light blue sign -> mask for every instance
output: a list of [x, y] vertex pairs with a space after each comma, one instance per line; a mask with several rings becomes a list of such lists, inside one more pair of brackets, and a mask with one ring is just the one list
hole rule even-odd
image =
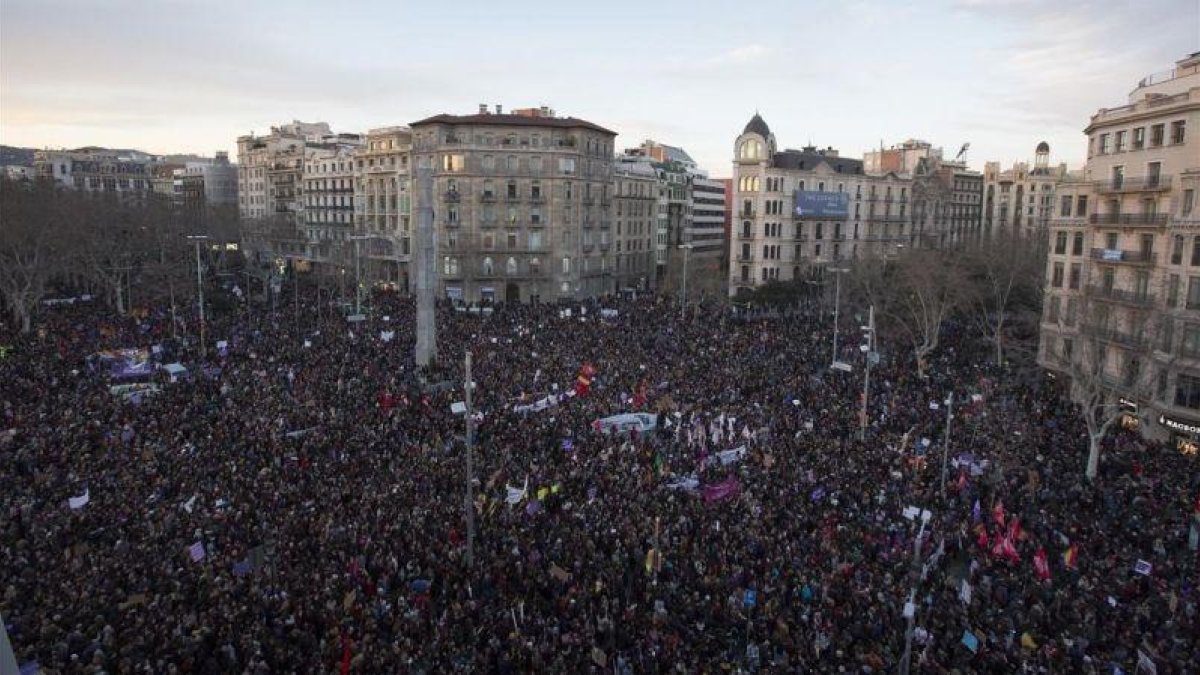
[[797, 190], [795, 197], [795, 215], [803, 217], [823, 218], [848, 218], [849, 194], [844, 192], [803, 191]]

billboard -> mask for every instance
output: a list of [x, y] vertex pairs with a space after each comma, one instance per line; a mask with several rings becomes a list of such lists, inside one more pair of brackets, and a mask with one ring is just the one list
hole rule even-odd
[[799, 217], [826, 218], [840, 219], [848, 217], [849, 194], [844, 192], [830, 192], [797, 190], [795, 197], [795, 215]]

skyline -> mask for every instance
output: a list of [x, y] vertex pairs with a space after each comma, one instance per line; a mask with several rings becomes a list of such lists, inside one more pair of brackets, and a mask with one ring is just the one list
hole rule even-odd
[[0, 11], [0, 144], [30, 147], [125, 146], [159, 154], [228, 152], [236, 158], [236, 137], [295, 120], [328, 122], [339, 133], [407, 123], [439, 113], [472, 114], [481, 102], [510, 109], [544, 105], [617, 131], [617, 149], [637, 146], [646, 138], [685, 148], [714, 178], [730, 176], [733, 141], [756, 110], [767, 120], [781, 147], [832, 146], [849, 158], [911, 138], [927, 139], [951, 157], [967, 141], [969, 166], [982, 171], [984, 161], [1030, 161], [1039, 140], [1051, 145], [1051, 163], [1080, 167], [1085, 158], [1084, 126], [1096, 109], [1120, 105], [1139, 79], [1200, 48], [1200, 0], [1150, 0], [1136, 5], [1110, 0], [1071, 0], [1047, 6], [1034, 0], [932, 0], [901, 7], [879, 0], [756, 3], [753, 21], [731, 21], [720, 3], [659, 2], [649, 6], [618, 0], [597, 18], [542, 1], [516, 7], [481, 4], [469, 12], [450, 13], [429, 5], [345, 3], [332, 10], [312, 3], [259, 2], [248, 8], [225, 2], [100, 2], [8, 0]]

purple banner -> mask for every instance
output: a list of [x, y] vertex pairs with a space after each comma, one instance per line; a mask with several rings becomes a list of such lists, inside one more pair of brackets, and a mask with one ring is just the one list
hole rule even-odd
[[705, 501], [710, 503], [722, 500], [729, 497], [737, 496], [740, 492], [740, 484], [735, 476], [731, 475], [723, 481], [705, 486], [703, 489], [703, 493]]

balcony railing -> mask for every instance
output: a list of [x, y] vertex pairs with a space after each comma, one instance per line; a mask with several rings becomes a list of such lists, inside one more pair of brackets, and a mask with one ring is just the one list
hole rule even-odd
[[1166, 224], [1168, 219], [1168, 213], [1142, 214], [1118, 213], [1120, 214], [1092, 214], [1089, 219], [1090, 224], [1103, 225], [1152, 226], [1162, 226]]
[[1090, 325], [1083, 325], [1084, 333], [1100, 341], [1117, 344], [1127, 348], [1136, 349], [1144, 348], [1147, 344], [1147, 339], [1143, 336], [1126, 333], [1112, 329], [1102, 328]]
[[1154, 305], [1157, 298], [1147, 293], [1094, 285], [1085, 286], [1085, 295], [1097, 299], [1117, 302], [1140, 307], [1148, 307]]
[[545, 195], [532, 195], [529, 199], [530, 203], [535, 204], [544, 204], [546, 201]]
[[748, 255], [739, 254], [737, 257], [738, 262], [753, 262], [754, 260], [753, 255], [746, 256]]
[[480, 196], [480, 200], [483, 202], [492, 202], [496, 201], [496, 197], [495, 193], [484, 192]]
[[1116, 249], [1092, 248], [1089, 256], [1093, 259], [1105, 262], [1115, 262], [1133, 264], [1155, 264], [1157, 257], [1153, 252], [1141, 251], [1127, 251]]
[[449, 191], [444, 194], [445, 201], [450, 202], [461, 202], [461, 193], [454, 191]]
[[752, 218], [756, 217], [756, 213], [754, 209], [743, 209], [738, 211], [738, 218]]
[[1139, 177], [1123, 177], [1095, 183], [1096, 190], [1100, 192], [1128, 192], [1165, 190], [1170, 189], [1172, 182], [1172, 177], [1168, 175], [1151, 175]]

